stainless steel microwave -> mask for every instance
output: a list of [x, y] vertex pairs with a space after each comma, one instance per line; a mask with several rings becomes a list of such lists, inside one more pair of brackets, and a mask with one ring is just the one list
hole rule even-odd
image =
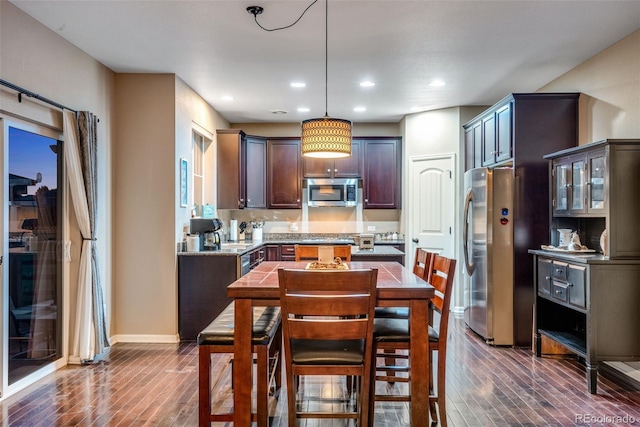
[[315, 207], [353, 207], [357, 206], [357, 179], [307, 179], [308, 202], [308, 206]]

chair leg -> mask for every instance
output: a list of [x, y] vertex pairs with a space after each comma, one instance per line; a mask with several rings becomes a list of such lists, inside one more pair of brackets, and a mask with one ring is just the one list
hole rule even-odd
[[[434, 387], [434, 383], [433, 356], [433, 350], [429, 359], [429, 365], [428, 369], [431, 374], [429, 377], [429, 391], [430, 395], [435, 396], [436, 394], [436, 387]], [[438, 418], [436, 406], [436, 402], [430, 399], [429, 402], [429, 407], [431, 418], [434, 424]], [[438, 373], [438, 386], [441, 378]]]
[[268, 427], [268, 411], [269, 389], [269, 355], [267, 346], [261, 345], [257, 347], [257, 409], [257, 425], [260, 427]]
[[288, 423], [289, 427], [295, 427], [297, 418], [296, 413], [296, 407], [297, 389], [299, 378], [288, 372], [286, 373], [287, 381], [287, 393], [288, 415]]
[[199, 427], [210, 426], [211, 402], [211, 398], [210, 394], [211, 390], [210, 376], [211, 364], [211, 354], [208, 346], [202, 344], [199, 348]]
[[441, 427], [447, 427], [446, 410], [446, 395], [445, 391], [446, 379], [445, 375], [446, 373], [446, 351], [441, 354], [438, 351], [438, 381], [437, 388], [439, 419]]

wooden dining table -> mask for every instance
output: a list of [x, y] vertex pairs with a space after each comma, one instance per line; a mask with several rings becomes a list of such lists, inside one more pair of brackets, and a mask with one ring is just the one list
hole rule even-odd
[[[363, 261], [347, 263], [350, 269], [360, 269], [377, 268], [377, 305], [383, 307], [408, 307], [410, 327], [410, 359], [411, 373], [410, 390], [411, 402], [410, 406], [411, 424], [415, 426], [426, 426], [429, 422], [429, 382], [431, 373], [429, 369], [428, 322], [428, 303], [435, 293], [434, 287], [412, 273], [412, 270], [396, 262]], [[278, 268], [304, 269], [309, 262], [281, 261], [265, 261], [227, 287], [227, 295], [235, 300], [234, 371], [233, 383], [234, 391], [234, 426], [251, 426], [252, 372], [252, 306], [276, 306], [280, 304], [279, 297]]]

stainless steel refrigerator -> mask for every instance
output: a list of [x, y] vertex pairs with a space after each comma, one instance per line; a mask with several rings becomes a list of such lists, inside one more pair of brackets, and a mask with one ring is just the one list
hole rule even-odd
[[465, 264], [465, 321], [468, 327], [484, 338], [486, 342], [495, 345], [514, 345], [514, 222], [514, 171], [510, 168], [476, 168], [467, 171], [464, 176], [465, 192], [465, 204], [463, 236], [463, 248]]

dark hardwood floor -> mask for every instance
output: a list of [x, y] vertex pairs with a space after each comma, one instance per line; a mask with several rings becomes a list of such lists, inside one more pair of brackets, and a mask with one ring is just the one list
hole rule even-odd
[[[640, 392], [626, 390], [599, 376], [597, 396], [586, 391], [585, 369], [576, 358], [547, 357], [537, 360], [529, 349], [496, 348], [488, 346], [465, 327], [462, 319], [453, 317], [451, 321], [447, 380], [448, 418], [449, 426], [569, 426], [576, 425], [603, 426], [640, 424]], [[118, 344], [113, 346], [105, 360], [86, 366], [70, 366], [60, 370], [27, 389], [0, 402], [3, 426], [196, 426], [198, 401], [197, 386], [197, 346], [194, 342], [177, 345], [159, 344]], [[409, 426], [407, 405], [402, 403], [377, 402], [375, 414], [375, 426]], [[286, 391], [283, 390], [274, 411], [274, 426], [286, 427]], [[305, 384], [305, 390], [323, 392], [327, 388], [341, 393], [341, 386], [328, 378], [323, 382]], [[222, 372], [222, 381], [228, 385], [227, 356], [219, 356], [214, 370]], [[305, 426], [338, 426], [343, 424], [327, 421], [320, 423], [312, 421]], [[219, 405], [229, 405], [229, 391], [218, 394], [225, 397]], [[377, 384], [380, 391], [388, 388], [387, 384]]]

